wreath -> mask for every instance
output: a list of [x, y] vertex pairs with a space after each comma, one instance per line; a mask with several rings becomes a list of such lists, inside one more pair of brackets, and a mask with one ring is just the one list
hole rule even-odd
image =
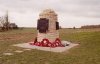
[[57, 37], [55, 41], [51, 43], [48, 39], [44, 38], [46, 39], [44, 39], [40, 42], [31, 43], [29, 44], [38, 46], [49, 47], [60, 47], [58, 46], [63, 47], [62, 43], [61, 45], [61, 40], [58, 38]]
[[61, 42], [59, 38], [56, 38], [55, 43], [56, 46], [60, 46], [61, 44]]
[[41, 41], [41, 45], [45, 47], [49, 47], [48, 43], [49, 45], [50, 43], [48, 39], [44, 39]]

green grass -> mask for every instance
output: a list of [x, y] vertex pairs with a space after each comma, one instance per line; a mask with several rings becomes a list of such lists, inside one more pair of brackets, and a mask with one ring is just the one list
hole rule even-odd
[[[3, 57], [1, 58], [0, 59], [0, 64], [100, 64], [100, 29], [74, 29], [76, 30], [72, 29], [61, 29], [60, 32], [60, 37], [62, 40], [66, 40], [70, 41], [74, 43], [79, 43], [80, 45], [69, 50], [69, 51], [61, 53], [57, 53], [44, 51], [37, 50], [25, 51], [21, 53], [16, 53], [13, 51], [18, 50], [25, 50], [22, 48], [10, 46], [14, 44], [28, 42], [34, 40], [34, 39], [36, 35], [36, 29], [24, 29], [22, 30], [15, 30], [4, 32], [0, 32], [0, 57]], [[11, 56], [4, 56], [3, 53], [6, 52], [10, 52], [15, 54]]]

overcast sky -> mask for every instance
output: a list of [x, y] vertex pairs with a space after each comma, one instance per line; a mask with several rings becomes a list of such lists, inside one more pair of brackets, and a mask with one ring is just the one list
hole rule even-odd
[[37, 23], [37, 20], [39, 16], [38, 16], [41, 11], [45, 9], [49, 9], [48, 8], [52, 9], [58, 14], [58, 18], [61, 26], [64, 27], [71, 27], [76, 26], [74, 27], [79, 27], [83, 25], [100, 24], [100, 0], [0, 0], [0, 16], [4, 15], [8, 9], [9, 14], [9, 18], [10, 22], [15, 22], [18, 26], [25, 27], [36, 27]]

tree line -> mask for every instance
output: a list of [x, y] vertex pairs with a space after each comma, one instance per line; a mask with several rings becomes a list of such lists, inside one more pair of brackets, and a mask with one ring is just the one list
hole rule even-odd
[[98, 28], [100, 28], [100, 25], [84, 25], [86, 26], [81, 26], [81, 28], [86, 29]]

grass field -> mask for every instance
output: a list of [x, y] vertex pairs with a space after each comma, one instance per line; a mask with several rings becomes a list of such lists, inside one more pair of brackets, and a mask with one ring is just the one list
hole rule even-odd
[[[63, 41], [64, 40], [70, 41], [74, 43], [79, 43], [80, 45], [76, 47], [62, 53], [57, 53], [44, 51], [36, 50], [25, 51], [21, 53], [17, 53], [13, 51], [20, 50], [24, 50], [23, 48], [15, 47], [12, 46], [13, 44], [22, 43], [28, 42], [34, 40], [34, 39], [36, 35], [36, 29], [21, 29], [23, 30], [18, 29], [20, 30], [15, 30], [4, 32], [0, 32], [0, 64], [100, 64], [100, 29], [74, 29], [76, 30], [72, 29], [61, 29], [60, 32], [60, 37]], [[3, 53], [4, 53], [7, 52], [14, 53], [14, 55], [8, 56], [3, 55]]]

